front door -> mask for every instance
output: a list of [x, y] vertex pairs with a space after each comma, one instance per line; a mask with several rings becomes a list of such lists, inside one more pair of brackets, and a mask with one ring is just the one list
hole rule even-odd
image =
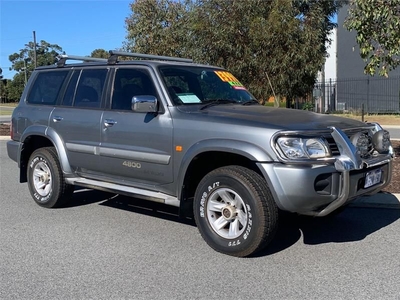
[[104, 111], [101, 121], [101, 132], [102, 136], [100, 150], [102, 169], [106, 170], [108, 176], [112, 177], [114, 181], [131, 185], [145, 187], [149, 185], [170, 183], [173, 179], [172, 172], [172, 121], [168, 112], [152, 113], [143, 113], [133, 112], [131, 108], [131, 100], [133, 96], [146, 95], [151, 95], [160, 99], [153, 83], [150, 70], [144, 67], [130, 67], [124, 68], [118, 68], [115, 73], [115, 77], [111, 102], [111, 109]]

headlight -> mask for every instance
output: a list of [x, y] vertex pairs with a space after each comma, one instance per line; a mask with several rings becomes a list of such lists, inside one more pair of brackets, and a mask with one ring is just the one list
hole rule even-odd
[[331, 154], [324, 139], [320, 138], [311, 138], [289, 137], [279, 137], [277, 140], [277, 144], [284, 155], [289, 159], [295, 160], [298, 159], [315, 159], [322, 158], [331, 157]]

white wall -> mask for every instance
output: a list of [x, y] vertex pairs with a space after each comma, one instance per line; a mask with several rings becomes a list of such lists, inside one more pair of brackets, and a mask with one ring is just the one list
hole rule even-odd
[[[325, 81], [329, 81], [329, 79], [332, 79], [332, 81], [335, 81], [337, 77], [337, 30], [335, 27], [331, 32], [329, 36], [330, 40], [331, 38], [331, 43], [327, 49], [328, 55], [324, 67], [325, 77]], [[323, 76], [322, 72], [319, 72], [318, 75], [317, 81], [320, 81], [319, 82], [323, 80]]]

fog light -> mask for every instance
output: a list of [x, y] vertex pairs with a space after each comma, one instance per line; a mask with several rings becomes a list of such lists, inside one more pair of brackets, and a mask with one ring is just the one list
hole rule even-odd
[[381, 154], [386, 154], [388, 153], [391, 146], [390, 137], [390, 135], [388, 131], [384, 130], [380, 130], [374, 134], [372, 138], [373, 146], [377, 152], [378, 151]]
[[358, 151], [361, 157], [365, 157], [368, 156], [369, 152], [370, 140], [368, 136], [367, 135], [360, 132], [355, 134], [351, 137], [351, 141]]

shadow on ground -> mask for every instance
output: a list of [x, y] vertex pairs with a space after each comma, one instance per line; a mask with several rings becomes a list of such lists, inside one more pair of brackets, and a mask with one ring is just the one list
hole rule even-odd
[[[340, 213], [330, 216], [319, 218], [300, 216], [294, 214], [282, 213], [280, 217], [280, 223], [279, 228], [274, 239], [266, 249], [258, 253], [256, 256], [264, 256], [273, 254], [289, 248], [301, 239], [302, 237], [304, 244], [315, 245], [326, 243], [342, 243], [358, 241], [362, 240], [371, 234], [397, 221], [400, 217], [400, 209], [390, 209], [382, 207], [376, 208], [360, 205], [358, 206], [349, 206]], [[179, 218], [179, 209], [175, 207], [125, 196], [93, 190], [87, 189], [79, 189], [75, 191], [73, 198], [68, 207], [72, 207], [97, 203], [104, 206], [150, 216], [166, 220], [180, 223], [184, 225], [196, 226], [193, 219], [187, 219]]]
[[97, 203], [100, 205], [132, 212], [159, 218], [184, 224], [194, 226], [196, 226], [193, 219], [187, 218], [179, 218], [179, 209], [176, 207], [167, 205], [160, 203], [138, 199], [136, 198], [96, 190], [81, 188], [77, 188], [74, 192], [73, 198], [66, 207], [73, 207], [93, 204]]
[[400, 209], [390, 209], [382, 207], [378, 208], [362, 207], [361, 206], [353, 207], [349, 206], [338, 214], [321, 218], [317, 218], [288, 214], [284, 214], [280, 221], [280, 226], [275, 238], [268, 247], [256, 256], [269, 255], [283, 250], [293, 245], [302, 237], [304, 244], [313, 245], [328, 243], [343, 243], [363, 240], [369, 235], [397, 221], [400, 217]]

